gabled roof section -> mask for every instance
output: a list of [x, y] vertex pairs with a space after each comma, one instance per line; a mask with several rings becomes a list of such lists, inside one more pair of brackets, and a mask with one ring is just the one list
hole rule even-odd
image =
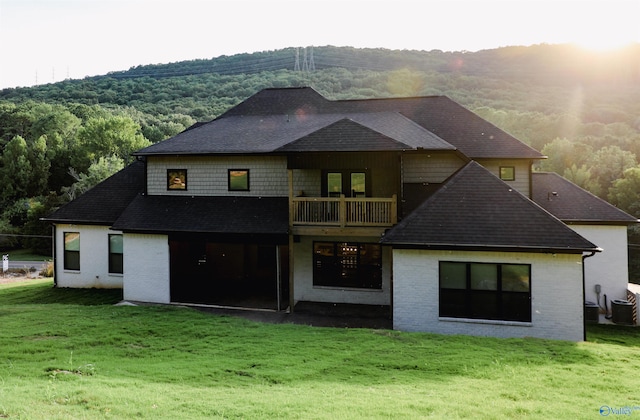
[[411, 121], [398, 113], [385, 112], [383, 113], [362, 113], [351, 115], [284, 146], [277, 151], [290, 152], [319, 151], [377, 151], [408, 150], [421, 148], [431, 150], [455, 150], [454, 147]]
[[278, 151], [291, 152], [324, 151], [357, 151], [368, 150], [372, 151], [381, 150], [410, 149], [410, 146], [404, 144], [362, 125], [357, 123], [350, 119], [344, 118], [330, 125], [320, 129], [301, 138], [278, 149]]
[[218, 118], [224, 118], [230, 116], [282, 115], [297, 116], [301, 116], [319, 113], [332, 112], [333, 108], [332, 102], [327, 99], [314, 89], [309, 87], [296, 87], [292, 88], [268, 88], [260, 91], [226, 112]]
[[153, 196], [138, 196], [133, 201], [113, 224], [113, 228], [127, 232], [156, 233], [202, 233], [264, 235], [288, 235], [288, 199], [279, 197], [213, 197]]
[[600, 250], [596, 246], [572, 230], [562, 222], [496, 177], [476, 162], [470, 162], [455, 174], [437, 191], [405, 219], [385, 234], [380, 242], [400, 247], [442, 249], [495, 250], [507, 251], [577, 253]]
[[152, 145], [136, 153], [136, 155], [214, 154], [245, 154], [302, 151], [316, 150], [327, 151], [343, 151], [398, 150], [415, 149], [419, 147], [430, 150], [456, 150], [453, 146], [414, 123], [399, 113], [384, 112], [382, 113], [354, 113], [350, 114], [328, 113], [305, 115], [268, 115], [230, 116], [216, 120], [181, 133], [171, 139]]
[[398, 111], [421, 126], [454, 146], [470, 159], [506, 158], [541, 159], [546, 157], [542, 154], [449, 98], [445, 96], [431, 96], [429, 97], [397, 98], [344, 101], [345, 106], [349, 106], [361, 111], [365, 109], [376, 111], [392, 109]]
[[61, 207], [43, 220], [55, 223], [71, 223], [105, 225], [111, 225], [120, 215], [133, 199], [144, 191], [145, 167], [144, 162], [136, 161], [92, 188], [74, 200]]
[[[320, 150], [324, 151], [343, 150], [346, 143], [351, 142], [349, 150], [360, 147], [364, 150], [371, 146], [379, 150], [397, 150], [409, 145], [409, 149], [444, 150], [458, 150], [467, 157], [474, 159], [502, 158], [525, 159], [542, 159], [543, 155], [450, 99], [442, 96], [427, 97], [332, 101], [327, 99], [311, 88], [283, 88], [279, 89], [266, 89], [257, 93], [211, 122], [195, 126], [174, 137], [141, 150], [135, 155], [190, 154], [241, 154]], [[346, 119], [354, 122], [350, 125], [343, 123], [333, 127], [337, 122]], [[357, 139], [340, 138], [341, 135], [356, 135]], [[379, 134], [368, 132], [354, 124], [365, 127]], [[311, 147], [310, 141], [319, 142], [320, 146]]]
[[629, 225], [637, 222], [639, 220], [555, 173], [547, 172], [533, 172], [532, 177], [532, 196], [534, 201], [550, 213], [566, 223], [601, 224], [616, 224]]

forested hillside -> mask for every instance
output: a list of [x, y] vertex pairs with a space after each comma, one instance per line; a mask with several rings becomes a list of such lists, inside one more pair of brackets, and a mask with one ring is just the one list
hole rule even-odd
[[27, 88], [0, 90], [0, 180], [4, 188], [0, 192], [0, 233], [48, 233], [48, 227], [36, 221], [44, 214], [125, 165], [134, 150], [177, 134], [195, 122], [210, 120], [261, 89], [269, 87], [311, 86], [330, 99], [434, 95], [447, 95], [550, 157], [539, 168], [555, 171], [640, 218], [640, 44], [610, 53], [595, 53], [567, 45], [540, 45], [528, 47], [508, 47], [477, 52], [399, 51], [337, 47], [294, 48], [174, 63], [138, 66], [127, 71]]

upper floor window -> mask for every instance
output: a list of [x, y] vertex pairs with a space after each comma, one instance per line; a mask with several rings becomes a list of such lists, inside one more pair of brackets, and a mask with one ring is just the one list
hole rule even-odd
[[367, 175], [365, 171], [354, 171], [347, 170], [343, 171], [326, 171], [324, 172], [322, 189], [325, 196], [332, 197], [339, 197], [343, 194], [347, 197], [363, 197], [370, 195], [368, 190], [367, 179]]
[[228, 191], [249, 191], [250, 184], [249, 181], [249, 169], [228, 169]]
[[531, 322], [531, 266], [526, 264], [466, 263], [468, 262], [440, 262], [439, 267], [439, 308], [440, 316], [446, 317]]
[[123, 272], [123, 235], [119, 234], [108, 234], [109, 246], [109, 259], [108, 263], [109, 267], [109, 273], [122, 274]]
[[80, 232], [64, 232], [64, 259], [63, 265], [65, 270], [80, 270]]
[[504, 181], [514, 181], [515, 179], [515, 167], [513, 166], [500, 166], [499, 171], [500, 179]]
[[187, 169], [167, 169], [167, 190], [187, 190]]

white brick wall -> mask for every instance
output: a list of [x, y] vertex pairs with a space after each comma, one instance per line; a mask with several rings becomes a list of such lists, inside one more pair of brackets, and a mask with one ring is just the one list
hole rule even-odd
[[[109, 229], [103, 226], [58, 224], [56, 228], [56, 281], [58, 287], [81, 288], [123, 288], [123, 276], [119, 274], [109, 274], [108, 269], [108, 235], [121, 233]], [[80, 271], [64, 269], [64, 232], [80, 232]]]
[[[393, 250], [394, 273], [393, 312], [394, 329], [409, 331], [505, 337], [535, 337], [579, 341], [583, 340], [583, 311], [581, 255], [566, 255], [483, 252], [462, 252], [411, 250]], [[455, 320], [439, 317], [439, 285], [438, 262], [451, 261], [531, 264], [532, 323], [522, 323], [469, 320]]]
[[170, 291], [169, 250], [168, 237], [164, 235], [124, 234], [124, 269], [126, 278], [124, 284], [124, 300], [160, 303], [170, 303]]
[[[256, 156], [230, 156], [228, 157], [153, 157], [148, 159], [147, 174], [148, 195], [228, 196], [229, 195], [240, 196], [244, 195], [269, 197], [278, 196], [288, 196], [288, 182], [286, 157]], [[231, 193], [228, 190], [228, 169], [250, 169], [250, 191], [235, 191]], [[187, 169], [187, 191], [167, 190], [167, 169]]]
[[[382, 247], [382, 290], [348, 289], [321, 287], [313, 287], [313, 241], [345, 241], [345, 238], [327, 237], [313, 237], [303, 236], [299, 243], [294, 243], [294, 298], [295, 302], [303, 301], [381, 305], [390, 305], [390, 261], [391, 253], [389, 247]], [[380, 238], [349, 237], [348, 242], [355, 242], [378, 243]]]
[[604, 293], [608, 300], [617, 299], [626, 300], [626, 292], [629, 279], [628, 266], [627, 226], [570, 225], [568, 226], [585, 238], [604, 250], [585, 260], [586, 280], [585, 299], [597, 303], [597, 295], [595, 291], [595, 284], [601, 284], [600, 306], [604, 307]]

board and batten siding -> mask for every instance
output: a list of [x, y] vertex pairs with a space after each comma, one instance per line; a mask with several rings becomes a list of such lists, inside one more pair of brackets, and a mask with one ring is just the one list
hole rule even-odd
[[[583, 341], [582, 259], [580, 254], [539, 254], [484, 252], [461, 252], [394, 249], [393, 254], [393, 329], [405, 331], [502, 337], [532, 337], [578, 341]], [[463, 319], [441, 318], [439, 314], [439, 261], [527, 264], [531, 264], [531, 283], [532, 319], [531, 323]]]
[[[221, 196], [233, 195], [238, 196], [261, 196], [265, 197], [288, 196], [287, 162], [285, 157], [273, 156], [235, 156], [177, 157], [149, 157], [147, 164], [147, 194], [152, 195]], [[250, 178], [250, 191], [228, 191], [228, 169], [248, 169]], [[187, 190], [167, 190], [167, 173], [168, 169], [187, 169]]]
[[[120, 234], [120, 232], [111, 230], [104, 226], [65, 224], [56, 224], [56, 253], [55, 257], [56, 263], [56, 286], [64, 288], [123, 288], [123, 274], [109, 274], [109, 244], [108, 234]], [[80, 270], [64, 270], [64, 240], [65, 232], [76, 232], [80, 234]]]
[[128, 233], [124, 234], [124, 263], [125, 279], [123, 291], [124, 300], [156, 303], [170, 303], [170, 261], [168, 236], [163, 235], [137, 234]]

